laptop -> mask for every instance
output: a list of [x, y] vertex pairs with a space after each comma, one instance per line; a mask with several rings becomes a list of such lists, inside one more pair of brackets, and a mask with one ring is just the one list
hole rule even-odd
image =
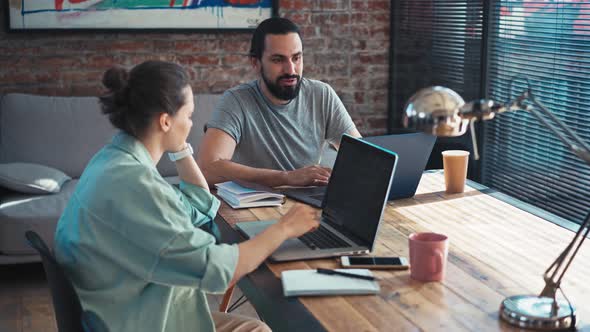
[[[386, 149], [397, 153], [399, 160], [389, 194], [389, 200], [399, 199], [413, 197], [415, 193], [425, 167], [436, 140], [435, 136], [422, 133], [410, 133], [406, 134], [402, 134], [378, 136], [362, 138], [362, 140], [369, 142]], [[291, 198], [316, 207], [322, 207], [323, 199], [327, 187], [307, 187], [305, 188], [292, 188], [280, 190], [282, 193]]]
[[327, 187], [323, 186], [319, 187], [314, 187], [292, 188], [281, 189], [278, 191], [288, 197], [307, 204], [315, 207], [322, 208], [323, 199], [326, 193]]
[[[270, 260], [275, 262], [369, 253], [373, 249], [378, 228], [387, 200], [398, 158], [395, 153], [359, 139], [344, 134], [341, 142], [324, 200], [324, 205], [318, 230], [306, 234], [298, 238], [287, 240], [270, 256]], [[236, 223], [237, 229], [247, 237], [252, 238], [277, 221], [257, 221]]]
[[406, 134], [401, 134], [367, 137], [362, 139], [366, 141], [391, 151], [395, 151], [399, 158], [398, 165], [396, 169], [396, 173], [392, 182], [389, 196], [389, 200], [399, 199], [413, 197], [415, 193], [433, 148], [436, 141], [436, 136], [423, 133], [408, 133]]

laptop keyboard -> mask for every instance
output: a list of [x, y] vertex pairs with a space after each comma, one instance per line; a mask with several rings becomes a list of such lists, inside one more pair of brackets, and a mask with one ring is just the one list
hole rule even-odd
[[326, 228], [321, 225], [316, 231], [306, 233], [298, 238], [307, 246], [312, 249], [321, 249], [338, 248], [351, 247], [351, 245], [335, 235]]

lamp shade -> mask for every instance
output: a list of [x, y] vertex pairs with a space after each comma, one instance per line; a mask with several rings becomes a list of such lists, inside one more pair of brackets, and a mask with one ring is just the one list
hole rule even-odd
[[418, 90], [408, 101], [405, 107], [403, 118], [403, 125], [407, 128], [437, 136], [452, 137], [463, 135], [468, 128], [469, 120], [460, 116], [460, 112], [465, 103], [462, 97], [451, 89], [440, 86], [434, 86]]

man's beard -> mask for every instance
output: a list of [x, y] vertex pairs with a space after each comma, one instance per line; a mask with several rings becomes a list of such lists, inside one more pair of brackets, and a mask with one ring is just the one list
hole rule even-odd
[[[263, 79], [265, 84], [272, 95], [277, 98], [281, 100], [290, 100], [294, 99], [298, 95], [301, 85], [301, 77], [297, 75], [284, 75], [277, 78], [276, 83], [269, 80], [264, 73], [264, 69], [262, 67], [261, 71], [261, 75]], [[282, 79], [290, 79], [292, 78], [296, 78], [298, 83], [294, 86], [281, 86], [279, 82]]]

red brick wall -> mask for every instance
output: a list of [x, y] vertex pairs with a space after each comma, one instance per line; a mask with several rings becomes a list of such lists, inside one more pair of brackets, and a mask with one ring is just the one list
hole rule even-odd
[[[161, 59], [180, 63], [190, 71], [195, 93], [220, 93], [229, 87], [255, 78], [246, 56], [249, 49], [250, 33], [93, 33], [86, 32], [66, 33], [29, 32], [7, 33], [4, 11], [0, 16], [0, 93], [21, 92], [51, 95], [97, 95], [103, 91], [100, 81], [103, 72], [111, 66], [117, 64], [130, 67], [148, 59]], [[330, 83], [341, 98], [363, 135], [385, 133], [387, 126], [387, 99], [390, 0], [280, 0], [279, 15], [291, 19], [300, 25], [303, 34], [304, 52], [304, 75]]]

